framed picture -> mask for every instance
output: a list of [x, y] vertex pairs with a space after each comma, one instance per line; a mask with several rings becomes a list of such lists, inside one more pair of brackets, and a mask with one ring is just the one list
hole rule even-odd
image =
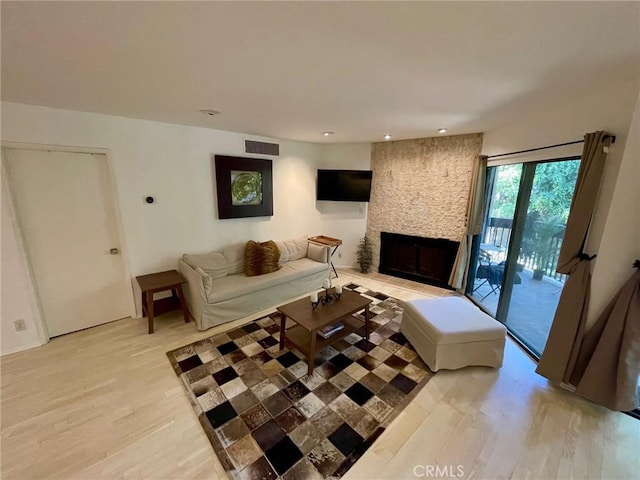
[[272, 160], [215, 155], [215, 166], [219, 219], [265, 216], [273, 216]]

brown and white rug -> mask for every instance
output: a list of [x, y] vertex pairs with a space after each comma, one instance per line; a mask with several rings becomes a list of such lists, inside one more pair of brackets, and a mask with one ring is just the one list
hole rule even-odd
[[279, 317], [275, 313], [230, 331], [213, 336], [167, 353], [174, 370], [182, 381], [192, 405], [223, 466], [233, 479], [320, 479], [342, 476], [372, 444], [433, 375], [399, 331], [402, 309], [401, 301], [350, 283], [346, 287], [373, 299], [370, 341], [363, 339], [364, 328], [317, 353], [313, 375], [306, 375], [307, 366], [301, 354], [293, 350], [279, 350]]

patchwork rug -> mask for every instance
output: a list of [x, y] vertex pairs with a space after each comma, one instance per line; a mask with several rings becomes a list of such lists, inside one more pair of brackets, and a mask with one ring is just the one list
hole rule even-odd
[[[279, 315], [275, 313], [230, 331], [213, 336], [167, 353], [174, 370], [182, 381], [192, 405], [218, 457], [231, 478], [300, 480], [334, 478], [342, 476], [372, 444], [433, 375], [399, 330], [403, 304], [396, 299], [351, 283], [345, 287], [372, 299], [370, 341], [364, 339], [364, 327], [317, 353], [313, 374], [307, 375], [307, 365], [302, 355], [294, 350], [279, 350]], [[356, 317], [362, 318], [362, 311]]]

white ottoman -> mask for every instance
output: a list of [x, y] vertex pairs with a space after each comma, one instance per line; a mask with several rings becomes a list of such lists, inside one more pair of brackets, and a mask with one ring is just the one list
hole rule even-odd
[[495, 367], [502, 367], [506, 330], [504, 325], [483, 312], [469, 301], [463, 298], [451, 296], [431, 299], [420, 299], [406, 302], [403, 314], [400, 330], [433, 372], [442, 369], [456, 369], [472, 365]]

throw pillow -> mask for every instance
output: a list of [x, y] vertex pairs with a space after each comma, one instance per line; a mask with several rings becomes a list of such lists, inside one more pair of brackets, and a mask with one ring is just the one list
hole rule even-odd
[[323, 263], [328, 263], [329, 253], [329, 247], [316, 244], [309, 242], [308, 246], [307, 257], [313, 260]]
[[253, 241], [249, 241], [246, 246], [245, 257], [245, 274], [248, 276], [255, 276], [275, 272], [282, 267], [279, 265], [280, 251], [277, 245], [272, 241], [258, 243]]

